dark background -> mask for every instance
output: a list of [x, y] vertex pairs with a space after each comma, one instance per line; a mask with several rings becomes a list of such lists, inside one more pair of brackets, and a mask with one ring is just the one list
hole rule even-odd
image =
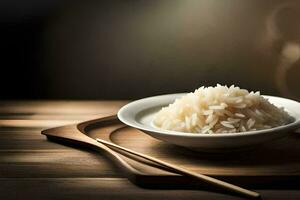
[[298, 62], [300, 31], [300, 4], [296, 1], [220, 0], [157, 0], [151, 1], [141, 0], [104, 1], [29, 0], [0, 0], [1, 77], [0, 81], [1, 99], [133, 99], [160, 94], [191, 91], [203, 85], [232, 84], [251, 90], [259, 90], [264, 94], [279, 95], [299, 99], [299, 76], [300, 68]]

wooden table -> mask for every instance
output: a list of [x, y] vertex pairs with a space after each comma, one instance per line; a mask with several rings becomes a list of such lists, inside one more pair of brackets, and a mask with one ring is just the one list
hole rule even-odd
[[[128, 181], [111, 162], [101, 155], [88, 151], [76, 149], [47, 141], [45, 137], [40, 134], [41, 130], [51, 127], [59, 126], [86, 120], [115, 114], [120, 107], [126, 103], [125, 101], [5, 101], [0, 103], [0, 199], [70, 199], [144, 199], [190, 199], [242, 199], [237, 197], [205, 191], [187, 190], [152, 190], [139, 188]], [[263, 190], [258, 190], [265, 199], [300, 199], [300, 191], [297, 189], [284, 189], [270, 190], [267, 189]]]

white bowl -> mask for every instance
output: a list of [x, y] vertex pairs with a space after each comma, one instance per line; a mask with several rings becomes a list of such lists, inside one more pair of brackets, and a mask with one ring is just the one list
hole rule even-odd
[[160, 129], [152, 125], [152, 120], [155, 113], [159, 111], [162, 107], [166, 106], [174, 102], [174, 100], [184, 95], [184, 93], [180, 94], [173, 94], [151, 97], [131, 102], [120, 109], [118, 113], [118, 118], [127, 125], [139, 129], [157, 139], [170, 143], [182, 146], [196, 150], [216, 152], [223, 151], [229, 151], [252, 147], [269, 141], [287, 136], [290, 131], [300, 128], [300, 103], [292, 100], [279, 97], [269, 96], [263, 96], [269, 99], [270, 102], [279, 107], [284, 107], [287, 112], [295, 119], [292, 123], [285, 125], [273, 128], [255, 131], [251, 131], [238, 133], [210, 134], [200, 134], [179, 132]]

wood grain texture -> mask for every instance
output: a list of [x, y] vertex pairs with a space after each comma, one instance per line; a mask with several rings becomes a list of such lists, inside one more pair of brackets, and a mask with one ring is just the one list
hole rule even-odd
[[[280, 186], [284, 186], [288, 187], [300, 185], [300, 159], [298, 155], [300, 154], [300, 148], [298, 144], [300, 139], [300, 134], [296, 133], [292, 134], [288, 137], [283, 139], [271, 142], [268, 144], [256, 147], [247, 151], [218, 154], [193, 151], [159, 141], [136, 129], [127, 127], [117, 129], [110, 134], [109, 140], [115, 143], [133, 150], [185, 168], [199, 173], [211, 176], [236, 184], [248, 186], [254, 185], [258, 188], [261, 187], [270, 188]], [[104, 134], [111, 126], [98, 126], [95, 122], [92, 127], [85, 133], [94, 138], [103, 138]], [[284, 155], [283, 157], [278, 157], [279, 154]]]
[[[127, 179], [113, 178], [33, 178], [35, 179], [30, 178], [20, 179], [11, 178], [9, 179], [0, 179], [0, 182], [3, 183], [0, 188], [0, 199], [10, 200], [19, 199], [75, 199], [73, 200], [82, 199], [101, 199], [117, 200], [121, 199], [140, 200], [165, 199], [182, 200], [186, 199], [191, 200], [207, 199], [212, 200], [242, 200], [243, 198], [236, 197], [229, 195], [202, 190], [203, 191], [187, 190], [151, 190], [138, 187], [132, 184]], [[290, 200], [298, 200], [300, 197], [300, 192], [296, 190], [258, 190], [265, 199], [279, 200], [283, 199]]]
[[[250, 176], [271, 175], [269, 176], [283, 175], [300, 176], [300, 146], [298, 145], [300, 141], [300, 134], [296, 133], [286, 138], [271, 142], [268, 144], [256, 147], [247, 151], [226, 153], [222, 154], [217, 154], [201, 152], [196, 152], [159, 141], [138, 130], [128, 127], [117, 130], [111, 134], [111, 140], [120, 145], [128, 148], [172, 163], [177, 164], [192, 170], [211, 175], [233, 175]], [[93, 132], [93, 137], [97, 137], [97, 128]], [[101, 128], [99, 131], [101, 137]]]
[[0, 111], [1, 115], [26, 115], [30, 117], [34, 115], [39, 115], [43, 114], [50, 115], [59, 115], [63, 116], [70, 115], [80, 115], [78, 116], [89, 114], [87, 115], [98, 114], [102, 114], [109, 115], [116, 112], [120, 107], [129, 101], [0, 101]]
[[[111, 140], [116, 143], [122, 143], [123, 146], [154, 157], [199, 173], [204, 174], [239, 185], [250, 186], [254, 184], [258, 187], [263, 187], [268, 188], [280, 185], [288, 187], [292, 185], [294, 186], [299, 184], [300, 173], [299, 156], [300, 149], [297, 145], [299, 136], [295, 134], [283, 140], [275, 141], [267, 145], [260, 146], [248, 151], [225, 153], [227, 154], [216, 154], [201, 152], [196, 152], [159, 141], [136, 129], [128, 127], [124, 127], [122, 123], [114, 117], [109, 117], [88, 121], [74, 125], [45, 130], [42, 134], [63, 140], [66, 144], [71, 138], [70, 142], [79, 144], [80, 146], [82, 142], [97, 147], [98, 143], [93, 142], [87, 135], [93, 138], [100, 138], [106, 140]], [[135, 164], [132, 166], [139, 170], [138, 172], [127, 169], [130, 173], [130, 178], [137, 177], [132, 179], [134, 183], [140, 185], [150, 184], [159, 186], [162, 181], [169, 180], [166, 184], [173, 187], [174, 183], [178, 184], [185, 184], [188, 182], [185, 177], [174, 177], [174, 175], [161, 170], [156, 172], [151, 168], [146, 168], [140, 165], [136, 168]], [[277, 159], [278, 152], [290, 152], [282, 159]], [[149, 175], [156, 177], [157, 182], [152, 181], [149, 183], [147, 179]], [[144, 181], [143, 174], [148, 174]], [[126, 159], [127, 162], [132, 163], [130, 160]]]
[[35, 129], [31, 128], [27, 128], [13, 129], [11, 128], [6, 130], [0, 129], [0, 141], [1, 143], [0, 148], [0, 152], [3, 151], [13, 151], [20, 150], [20, 152], [26, 150], [51, 150], [55, 149], [56, 150], [60, 149], [64, 150], [66, 149], [71, 150], [71, 149], [63, 145], [58, 144], [56, 143], [52, 143], [46, 140], [45, 141], [45, 137], [41, 135], [42, 128]]
[[33, 177], [37, 178], [44, 177], [123, 177], [122, 173], [104, 156], [91, 152], [65, 149], [57, 150], [40, 150], [32, 151], [34, 150], [22, 151], [0, 151], [0, 178], [28, 178]]
[[[0, 122], [5, 119], [0, 127], [0, 199], [81, 199], [85, 198], [92, 199], [183, 199], [240, 199], [240, 198], [222, 194], [200, 190], [152, 190], [140, 188], [135, 186], [125, 179], [123, 174], [108, 160], [100, 154], [95, 153], [47, 141], [40, 133], [41, 129], [49, 128], [56, 123], [66, 124], [109, 115], [115, 114], [120, 107], [127, 102], [124, 101], [24, 101], [8, 101], [4, 102], [0, 102]], [[290, 188], [283, 190], [258, 190], [265, 199], [300, 199], [300, 190]], [[117, 132], [111, 137], [114, 141], [120, 144], [126, 143], [130, 148], [140, 148], [142, 144], [136, 143], [138, 146], [132, 146], [124, 133]], [[295, 155], [291, 152], [279, 151], [277, 157], [284, 159]], [[156, 146], [164, 153], [163, 159], [167, 159], [168, 151], [169, 147]], [[173, 148], [174, 153], [181, 157], [188, 156], [179, 148]], [[94, 137], [100, 134], [96, 129], [96, 132], [90, 134]], [[182, 163], [187, 166], [192, 165], [187, 161]], [[146, 145], [144, 152], [150, 152]], [[138, 137], [130, 139], [138, 140], [143, 139]], [[203, 158], [201, 154], [194, 157]], [[240, 159], [236, 159], [234, 162], [238, 163]], [[294, 160], [296, 166], [299, 160]], [[290, 171], [298, 172], [294, 168]], [[247, 158], [242, 156], [241, 161]], [[280, 165], [286, 165], [282, 161]], [[299, 147], [295, 144], [295, 148]]]

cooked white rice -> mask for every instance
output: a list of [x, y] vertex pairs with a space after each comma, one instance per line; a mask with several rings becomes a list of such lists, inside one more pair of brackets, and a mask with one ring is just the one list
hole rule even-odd
[[272, 104], [258, 92], [249, 92], [245, 89], [241, 89], [232, 85], [230, 87], [218, 85], [215, 87], [202, 87], [198, 89], [193, 93], [190, 93], [180, 98], [175, 100], [175, 102], [166, 107], [162, 108], [155, 116], [153, 122], [155, 126], [164, 129], [182, 132], [215, 134], [220, 133], [232, 133], [259, 130], [270, 128], [290, 123], [292, 119], [283, 109], [277, 107]]

